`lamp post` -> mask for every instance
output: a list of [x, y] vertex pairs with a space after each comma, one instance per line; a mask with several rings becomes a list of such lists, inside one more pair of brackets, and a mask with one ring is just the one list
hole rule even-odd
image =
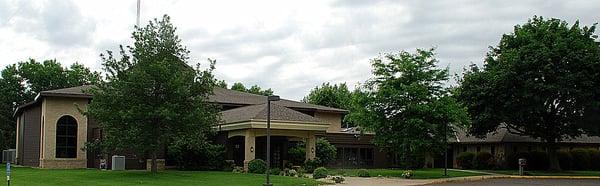
[[263, 184], [263, 186], [272, 186], [272, 184], [270, 182], [270, 136], [270, 130], [271, 110], [271, 101], [279, 101], [281, 97], [273, 95], [267, 97], [267, 142], [267, 160], [266, 179], [266, 183]]
[[448, 176], [447, 172], [448, 164], [448, 143], [447, 128], [448, 124], [446, 123], [444, 123], [444, 130], [445, 146], [445, 155], [444, 164], [445, 162], [444, 169], [444, 176], [446, 177]]

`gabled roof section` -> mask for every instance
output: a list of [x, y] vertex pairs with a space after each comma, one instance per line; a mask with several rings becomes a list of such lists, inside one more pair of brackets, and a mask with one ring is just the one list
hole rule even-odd
[[[225, 124], [242, 122], [254, 120], [267, 120], [267, 103], [242, 107], [220, 112]], [[306, 114], [290, 109], [275, 103], [271, 103], [271, 120], [287, 121], [304, 122], [323, 122], [316, 118]]]
[[84, 85], [82, 86], [72, 87], [60, 89], [41, 91], [40, 94], [42, 96], [50, 96], [69, 97], [75, 97], [88, 98], [92, 98], [92, 94], [84, 92], [94, 87], [92, 86], [94, 85]]
[[[529, 143], [536, 143], [543, 142], [539, 139], [536, 139], [528, 136], [524, 136], [516, 134], [511, 133], [505, 128], [500, 128], [494, 132], [490, 132], [483, 138], [478, 138], [474, 136], [470, 135], [464, 130], [459, 129], [457, 130], [456, 139], [451, 140], [451, 142], [456, 143], [524, 143], [522, 142]], [[560, 142], [561, 143], [600, 143], [600, 137], [594, 136], [583, 135], [573, 139], [566, 139]]]
[[[236, 105], [248, 105], [265, 104], [267, 100], [267, 96], [259, 95], [227, 89], [219, 87], [215, 87], [213, 91], [213, 95], [209, 96], [209, 101], [218, 103]], [[347, 113], [347, 110], [306, 103], [284, 99], [280, 99], [282, 100], [275, 102], [278, 104], [285, 107], [292, 108], [300, 110], [308, 110], [322, 112]]]

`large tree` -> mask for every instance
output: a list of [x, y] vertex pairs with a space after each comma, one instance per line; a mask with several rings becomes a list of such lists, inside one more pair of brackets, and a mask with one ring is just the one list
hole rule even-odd
[[[402, 158], [405, 167], [417, 165], [408, 163], [429, 153], [436, 154], [443, 152], [446, 139], [452, 136], [454, 128], [467, 124], [468, 118], [466, 111], [450, 94], [449, 89], [443, 86], [449, 76], [447, 68], [440, 68], [436, 66], [438, 61], [435, 57], [433, 49], [423, 50], [419, 49], [414, 53], [402, 52], [395, 54], [388, 54], [372, 60], [373, 71], [373, 78], [366, 82], [365, 96], [359, 96], [359, 100], [365, 104], [365, 109], [359, 110], [360, 122], [359, 124], [376, 133], [374, 140], [376, 145]], [[423, 163], [419, 161], [414, 163]]]
[[151, 172], [157, 172], [156, 158], [167, 147], [175, 149], [210, 149], [211, 145], [209, 139], [213, 133], [212, 126], [218, 123], [220, 119], [216, 106], [207, 102], [209, 96], [212, 92], [215, 82], [212, 72], [214, 68], [214, 61], [210, 61], [210, 70], [199, 70], [200, 64], [193, 68], [187, 64], [189, 59], [189, 51], [183, 46], [169, 17], [165, 15], [162, 20], [155, 19], [143, 28], [137, 28], [133, 33], [134, 45], [128, 47], [126, 52], [121, 46], [120, 59], [115, 58], [110, 51], [102, 57], [107, 80], [91, 90], [94, 95], [87, 114], [98, 121], [104, 135], [102, 140], [95, 143], [88, 144], [88, 147], [97, 148], [106, 152], [120, 152], [132, 150], [151, 159]]
[[491, 48], [484, 62], [483, 68], [472, 65], [470, 69], [464, 73], [460, 90], [460, 99], [465, 102], [472, 117], [473, 124], [469, 131], [474, 135], [482, 136], [499, 128], [505, 128], [512, 133], [528, 136], [542, 140], [547, 146], [550, 162], [550, 170], [560, 170], [557, 158], [557, 142], [570, 138], [578, 137], [584, 134], [592, 135], [597, 134], [598, 120], [592, 121], [593, 116], [599, 114], [600, 88], [600, 46], [594, 33], [596, 25], [580, 27], [578, 22], [571, 26], [567, 23], [558, 19], [544, 19], [540, 17], [534, 17], [525, 24], [515, 26], [513, 32], [503, 35], [498, 46]]
[[[233, 84], [230, 89], [233, 90], [250, 93], [260, 95], [268, 96], [273, 95], [273, 90], [272, 92], [271, 88], [265, 89], [264, 90], [260, 87], [258, 85], [254, 85], [249, 88], [246, 88], [241, 82], [237, 82]], [[221, 81], [219, 82], [220, 86], [226, 86], [226, 83], [223, 81]]]
[[[336, 84], [325, 83], [312, 89], [309, 94], [302, 99], [302, 102], [320, 105], [337, 108], [346, 109], [353, 113], [353, 107], [352, 103], [353, 97], [353, 92], [350, 91], [345, 83]], [[348, 121], [345, 116], [343, 123], [344, 125], [349, 126], [355, 126], [352, 122]]]
[[63, 67], [60, 63], [55, 60], [47, 60], [40, 62], [30, 58], [29, 60], [9, 65], [0, 72], [0, 132], [2, 137], [0, 140], [0, 149], [14, 148], [15, 144], [15, 137], [16, 121], [12, 116], [15, 108], [19, 105], [32, 101], [37, 94], [41, 91], [47, 90], [64, 88], [83, 85], [94, 84], [101, 80], [99, 73], [90, 71], [89, 69], [79, 63], [75, 63], [68, 67]]

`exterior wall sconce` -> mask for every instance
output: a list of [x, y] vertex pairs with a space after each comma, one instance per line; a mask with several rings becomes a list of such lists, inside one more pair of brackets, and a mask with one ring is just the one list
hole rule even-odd
[[311, 148], [311, 153], [314, 153], [315, 148], [314, 150], [314, 148], [315, 147]]
[[250, 149], [250, 152], [254, 152], [254, 148], [252, 146]]

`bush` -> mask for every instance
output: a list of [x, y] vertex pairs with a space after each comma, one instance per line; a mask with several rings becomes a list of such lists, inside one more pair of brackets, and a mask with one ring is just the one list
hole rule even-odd
[[[509, 169], [518, 169], [519, 167], [518, 163], [518, 159], [523, 158], [527, 159], [527, 161], [529, 161], [530, 155], [528, 152], [517, 152], [519, 153], [514, 153], [507, 157], [507, 164]], [[529, 165], [529, 162], [528, 163]]]
[[203, 146], [199, 148], [188, 148], [187, 146], [180, 144], [173, 144], [169, 146], [167, 152], [168, 159], [172, 159], [176, 164], [178, 169], [189, 170], [222, 170], [226, 169], [229, 170], [228, 166], [225, 162], [225, 148], [223, 145], [215, 144], [210, 144]]
[[569, 152], [565, 151], [558, 151], [557, 153], [560, 167], [564, 170], [572, 170], [573, 158]]
[[405, 170], [404, 172], [403, 170], [402, 177], [404, 177], [406, 179], [410, 179], [414, 176], [414, 172], [411, 170]]
[[233, 168], [232, 173], [243, 173], [244, 172], [244, 168], [240, 166], [237, 166]]
[[288, 149], [288, 156], [289, 162], [293, 164], [294, 165], [301, 165], [304, 163], [306, 154], [305, 151], [305, 146], [303, 142], [300, 142], [295, 146]]
[[298, 172], [296, 170], [292, 169], [291, 169], [287, 171], [287, 176], [295, 177], [298, 176]]
[[282, 171], [278, 168], [272, 168], [274, 169], [270, 169], [270, 174], [273, 175], [279, 175], [281, 172]]
[[574, 161], [572, 163], [572, 169], [575, 170], [587, 170], [592, 167], [590, 166], [591, 162], [590, 155], [587, 150], [583, 149], [575, 149], [570, 152], [572, 157]]
[[588, 152], [590, 156], [591, 161], [592, 160], [590, 164], [591, 168], [591, 170], [600, 170], [600, 150], [593, 149], [589, 149]]
[[359, 169], [357, 173], [358, 177], [370, 177], [370, 176], [369, 172], [365, 169]]
[[491, 153], [487, 152], [480, 152], [476, 154], [473, 160], [473, 164], [474, 168], [478, 169], [482, 169], [486, 170], [493, 169], [495, 165], [495, 159]]
[[251, 160], [248, 164], [248, 172], [252, 173], [256, 173], [263, 174], [266, 172], [266, 162], [260, 159], [253, 159], [255, 160]]
[[341, 183], [345, 181], [344, 177], [340, 176], [333, 176], [332, 179], [335, 183]]
[[321, 167], [314, 169], [313, 176], [314, 179], [326, 178], [328, 175], [328, 170], [324, 167]]
[[322, 138], [318, 138], [316, 141], [316, 157], [319, 158], [321, 165], [326, 165], [333, 161], [336, 157], [337, 151], [336, 147], [328, 142], [326, 139]]
[[470, 152], [463, 152], [458, 155], [456, 159], [457, 163], [458, 166], [462, 168], [460, 169], [470, 169], [474, 168], [473, 162], [475, 157], [475, 154]]
[[307, 173], [312, 173], [316, 168], [320, 166], [320, 162], [319, 159], [314, 159], [312, 160], [306, 160], [304, 168]]
[[528, 153], [526, 157], [527, 161], [526, 169], [529, 170], [547, 170], [549, 167], [549, 160], [548, 156], [546, 152], [537, 151], [533, 151], [533, 152]]

